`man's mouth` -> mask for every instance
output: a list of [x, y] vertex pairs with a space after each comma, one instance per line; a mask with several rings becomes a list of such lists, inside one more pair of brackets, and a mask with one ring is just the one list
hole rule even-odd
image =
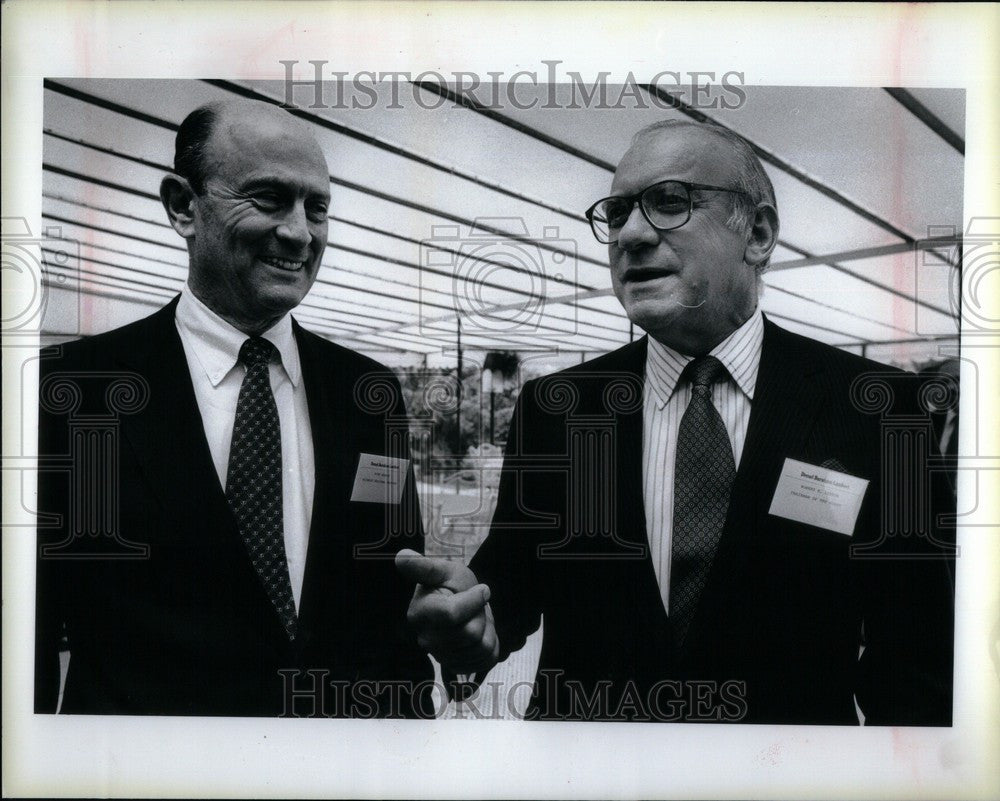
[[624, 275], [624, 282], [629, 283], [641, 283], [673, 275], [675, 271], [659, 268], [629, 268]]
[[268, 265], [284, 271], [293, 272], [301, 270], [304, 266], [306, 262], [303, 260], [293, 260], [270, 256], [261, 257], [261, 261]]

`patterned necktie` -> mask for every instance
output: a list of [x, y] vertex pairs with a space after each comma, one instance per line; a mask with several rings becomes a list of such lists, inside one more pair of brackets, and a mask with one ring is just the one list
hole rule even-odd
[[731, 443], [723, 422], [711, 399], [713, 383], [726, 377], [726, 369], [717, 358], [709, 356], [695, 359], [686, 366], [684, 373], [692, 384], [692, 396], [679, 426], [674, 477], [674, 502], [671, 553], [669, 612], [675, 647], [681, 649], [712, 564], [726, 516], [736, 470]]
[[260, 337], [252, 337], [244, 342], [238, 359], [247, 367], [237, 404], [227, 476], [226, 494], [249, 552], [252, 563], [277, 611], [291, 640], [295, 639], [297, 619], [285, 552], [283, 533], [281, 443], [280, 423], [270, 383], [269, 363], [277, 351], [270, 342]]

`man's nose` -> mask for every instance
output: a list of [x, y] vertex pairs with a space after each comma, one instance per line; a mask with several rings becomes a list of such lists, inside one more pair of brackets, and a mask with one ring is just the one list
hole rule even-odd
[[301, 246], [307, 246], [311, 240], [311, 236], [308, 218], [304, 204], [296, 202], [288, 211], [276, 230], [277, 236], [286, 241]]
[[618, 247], [628, 251], [657, 244], [659, 235], [646, 218], [637, 202], [633, 207], [626, 222], [619, 232], [617, 243]]

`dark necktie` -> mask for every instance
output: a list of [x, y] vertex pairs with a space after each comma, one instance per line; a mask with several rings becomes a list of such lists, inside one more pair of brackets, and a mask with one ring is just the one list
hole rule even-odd
[[252, 563], [279, 615], [290, 639], [295, 640], [296, 613], [288, 571], [283, 534], [281, 440], [280, 424], [269, 378], [269, 362], [277, 351], [271, 343], [261, 337], [252, 337], [244, 342], [238, 359], [247, 367], [237, 404], [228, 469], [226, 494], [249, 552]]
[[681, 381], [686, 376], [692, 385], [692, 395], [679, 427], [675, 466], [670, 578], [669, 615], [675, 647], [681, 649], [715, 555], [727, 512], [735, 473], [735, 465], [731, 443], [723, 422], [711, 399], [713, 384], [727, 376], [726, 369], [717, 358], [709, 356], [695, 359], [686, 366]]

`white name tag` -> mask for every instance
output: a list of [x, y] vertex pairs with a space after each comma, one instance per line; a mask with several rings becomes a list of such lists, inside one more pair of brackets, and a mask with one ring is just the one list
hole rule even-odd
[[398, 504], [401, 499], [410, 460], [406, 459], [362, 453], [360, 457], [350, 501], [390, 504]]
[[837, 471], [786, 458], [769, 510], [769, 514], [831, 530], [849, 536], [853, 535], [854, 528], [869, 481]]

